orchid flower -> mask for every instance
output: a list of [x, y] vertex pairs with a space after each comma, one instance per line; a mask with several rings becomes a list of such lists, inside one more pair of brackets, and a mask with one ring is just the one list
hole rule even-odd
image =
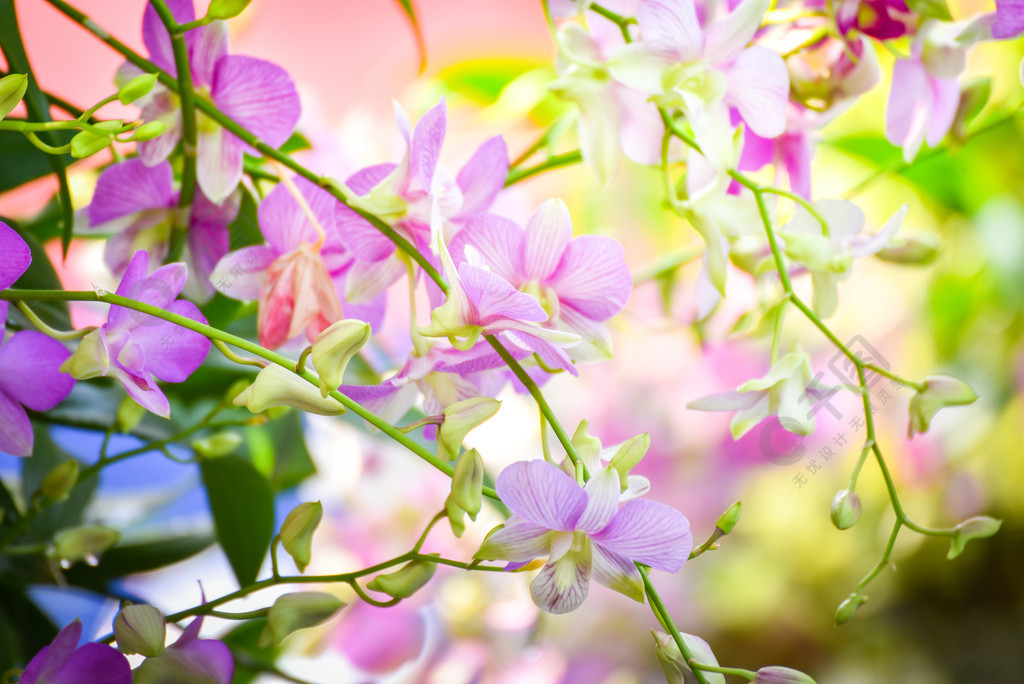
[[346, 317], [369, 321], [373, 327], [379, 325], [383, 311], [383, 302], [379, 299], [367, 305], [343, 304], [345, 278], [355, 261], [338, 236], [337, 224], [342, 204], [323, 189], [302, 178], [294, 178], [277, 186], [258, 207], [258, 222], [266, 243], [242, 248], [223, 257], [217, 264], [211, 277], [215, 288], [226, 296], [241, 300], [259, 300], [258, 324], [260, 344], [273, 350], [304, 331], [311, 342], [329, 325]]
[[[813, 154], [813, 137], [812, 130], [824, 122], [810, 110], [791, 104], [785, 132], [774, 139], [764, 138], [749, 130], [745, 132], [742, 150], [737, 169], [743, 171], [756, 171], [768, 164], [774, 165], [777, 180], [784, 173], [792, 191], [808, 199], [811, 197], [811, 161]], [[738, 112], [733, 120], [736, 124], [739, 120]], [[732, 189], [737, 189], [738, 184], [734, 184]]]
[[106, 644], [90, 643], [78, 646], [82, 631], [82, 622], [76, 619], [60, 631], [51, 643], [34, 656], [18, 679], [19, 684], [81, 684], [85, 682], [92, 684], [130, 684], [132, 677], [130, 665], [125, 656]]
[[689, 521], [679, 512], [663, 504], [637, 499], [620, 506], [620, 476], [612, 467], [595, 474], [584, 488], [559, 468], [543, 460], [513, 463], [498, 476], [496, 487], [499, 496], [514, 514], [504, 526], [489, 536], [475, 555], [478, 560], [510, 560], [510, 569], [517, 569], [539, 557], [547, 556], [547, 561], [531, 584], [531, 594], [535, 603], [543, 610], [558, 614], [567, 613], [579, 607], [588, 595], [590, 579], [639, 601], [643, 600], [644, 590], [637, 562], [672, 573], [677, 572], [688, 558], [692, 545]]
[[[396, 124], [405, 141], [405, 154], [399, 164], [380, 164], [362, 169], [346, 179], [346, 186], [355, 196], [351, 205], [372, 213], [393, 228], [423, 254], [435, 247], [431, 224], [432, 208], [437, 205], [442, 220], [437, 229], [452, 235], [471, 217], [486, 212], [503, 186], [508, 170], [508, 158], [505, 143], [500, 136], [490, 139], [482, 145], [454, 179], [438, 164], [447, 124], [446, 104], [443, 98], [438, 104], [422, 116], [412, 132], [406, 114], [396, 102], [394, 107]], [[364, 218], [347, 207], [340, 209], [339, 228], [341, 239], [357, 260], [349, 273], [347, 287], [352, 302], [365, 302], [379, 295], [406, 272], [408, 258], [398, 251], [394, 243]]]
[[203, 621], [201, 615], [191, 622], [175, 643], [168, 647], [158, 656], [147, 658], [133, 673], [132, 684], [230, 684], [234, 674], [234, 663], [230, 650], [225, 644], [218, 640], [198, 638]]
[[552, 199], [547, 201], [532, 214], [524, 229], [508, 219], [492, 215], [474, 219], [450, 242], [450, 251], [456, 267], [460, 270], [473, 261], [521, 293], [530, 295], [547, 315], [541, 327], [577, 335], [584, 341], [567, 349], [568, 356], [575, 361], [597, 361], [611, 358], [611, 339], [603, 323], [623, 309], [631, 293], [632, 281], [619, 243], [604, 236], [572, 236], [572, 220], [562, 200]]
[[[111, 306], [106, 323], [83, 338], [75, 352], [60, 368], [79, 380], [108, 375], [118, 380], [133, 399], [152, 413], [165, 418], [170, 416], [169, 400], [156, 383], [157, 379], [167, 382], [183, 382], [200, 366], [209, 351], [210, 343], [206, 337], [173, 323], [118, 306]], [[131, 260], [116, 291], [117, 295], [143, 302], [202, 323], [207, 322], [194, 303], [176, 299], [187, 279], [187, 267], [181, 263], [167, 264], [148, 275], [149, 254], [139, 250]]]
[[[228, 33], [225, 21], [213, 22], [185, 32], [193, 85], [198, 97], [210, 101], [221, 111], [271, 147], [279, 147], [292, 134], [300, 113], [300, 103], [292, 80], [282, 68], [264, 60], [228, 54]], [[231, 194], [241, 179], [244, 152], [250, 150], [241, 140], [198, 112], [197, 181], [204, 194], [215, 203], [221, 203]], [[142, 118], [147, 121], [160, 120], [168, 126], [161, 136], [138, 144], [139, 155], [147, 165], [155, 165], [168, 157], [182, 136], [182, 119], [179, 97], [161, 84], [157, 84], [152, 92], [137, 102], [142, 108]], [[147, 4], [143, 20], [143, 40], [153, 63], [173, 75], [177, 74], [169, 34], [153, 7]], [[179, 25], [191, 22], [196, 18], [192, 0], [167, 0], [168, 7]], [[126, 64], [119, 70], [117, 80], [126, 82], [141, 72], [134, 65]]]
[[[998, 39], [1007, 39], [1014, 38], [1024, 33], [1024, 0], [996, 0], [996, 18], [991, 30], [992, 37]], [[1021, 71], [1024, 73], [1024, 66]], [[1024, 81], [1024, 75], [1021, 80]]]
[[[88, 212], [90, 227], [96, 230], [115, 233], [106, 242], [104, 255], [107, 266], [116, 274], [123, 274], [134, 253], [141, 249], [148, 251], [155, 261], [162, 262], [166, 256], [178, 194], [173, 188], [173, 174], [170, 163], [164, 161], [148, 167], [139, 157], [109, 166], [100, 174]], [[228, 226], [238, 213], [240, 196], [235, 192], [218, 205], [211, 202], [201, 191], [196, 194], [192, 207], [183, 260], [189, 267], [189, 278], [184, 291], [194, 299], [208, 299], [214, 292], [209, 277], [217, 261], [227, 253], [229, 246]]]
[[737, 440], [770, 415], [777, 415], [782, 427], [793, 434], [808, 435], [814, 432], [815, 426], [813, 411], [814, 404], [837, 389], [818, 382], [813, 377], [810, 357], [797, 343], [792, 350], [774, 362], [766, 375], [761, 378], [748, 381], [733, 391], [709, 395], [686, 404], [688, 408], [704, 411], [736, 411], [729, 427], [733, 438]]
[[917, 28], [921, 18], [917, 13], [912, 11], [904, 0], [842, 0], [836, 10], [836, 23], [841, 35], [847, 35], [850, 31], [855, 29], [877, 40], [893, 40], [914, 32]]
[[747, 45], [754, 36], [769, 5], [769, 0], [744, 0], [729, 14], [702, 27], [699, 21], [694, 0], [642, 0], [637, 11], [637, 19], [643, 40], [623, 46], [608, 63], [611, 74], [622, 83], [651, 96], [658, 105], [682, 110], [693, 129], [696, 141], [715, 168], [732, 168], [735, 163], [731, 129], [727, 106], [735, 106], [751, 130], [763, 137], [772, 138], [784, 133], [789, 89], [789, 78], [782, 58], [767, 48]]
[[843, 40], [828, 36], [815, 46], [805, 50], [800, 50], [788, 57], [786, 63], [790, 76], [793, 99], [812, 107], [817, 111], [833, 116], [854, 102], [856, 97], [870, 90], [879, 82], [881, 74], [878, 58], [871, 40], [862, 35]]
[[[8, 302], [0, 299], [0, 451], [17, 456], [28, 456], [32, 454], [34, 435], [25, 407], [37, 411], [44, 411], [52, 408], [64, 400], [73, 388], [74, 378], [58, 370], [70, 353], [61, 343], [39, 332], [28, 330], [17, 332], [4, 341]], [[22, 238], [4, 223], [0, 222], [0, 290], [8, 288], [26, 271], [31, 261], [30, 250]]]

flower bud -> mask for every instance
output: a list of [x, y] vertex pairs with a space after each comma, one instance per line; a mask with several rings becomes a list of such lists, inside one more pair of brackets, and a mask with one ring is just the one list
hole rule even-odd
[[109, 355], [102, 329], [97, 329], [83, 337], [75, 351], [69, 358], [62, 363], [59, 370], [70, 374], [74, 379], [83, 380], [106, 375], [109, 369]]
[[487, 397], [476, 397], [450, 404], [444, 411], [444, 420], [438, 430], [437, 439], [438, 457], [446, 461], [452, 461], [458, 456], [461, 445], [466, 435], [473, 429], [492, 417], [500, 409], [501, 402]]
[[285, 550], [293, 559], [299, 571], [304, 572], [311, 560], [311, 553], [312, 537], [322, 519], [323, 509], [319, 500], [315, 502], [307, 502], [300, 504], [288, 514], [281, 527], [280, 537]]
[[466, 511], [459, 506], [454, 500], [451, 494], [446, 498], [445, 505], [445, 513], [447, 517], [454, 536], [460, 539], [465, 530], [465, 525], [464, 518]]
[[[651, 629], [656, 645], [656, 655], [664, 673], [668, 684], [683, 684], [687, 683], [686, 674], [692, 672], [674, 639], [671, 635]], [[700, 638], [683, 632], [681, 635], [686, 646], [696, 661], [703, 664], [718, 666], [718, 661], [707, 642]], [[725, 684], [724, 674], [704, 671], [704, 677], [708, 684]]]
[[833, 524], [837, 529], [844, 530], [853, 526], [859, 521], [861, 514], [861, 503], [858, 495], [853, 491], [844, 489], [837, 492], [832, 503], [830, 516]]
[[61, 502], [67, 500], [72, 490], [76, 484], [80, 468], [78, 460], [72, 459], [61, 463], [51, 470], [43, 479], [39, 488], [40, 493], [47, 499], [53, 502]]
[[1000, 529], [1002, 521], [986, 516], [976, 516], [959, 523], [954, 529], [955, 533], [951, 541], [951, 546], [946, 559], [954, 559], [962, 553], [967, 542], [973, 540], [992, 536]]
[[241, 14], [252, 0], [212, 0], [207, 11], [207, 16], [216, 19], [226, 19], [233, 18]]
[[579, 424], [575, 432], [572, 437], [571, 441], [580, 459], [585, 463], [593, 463], [599, 460], [602, 448], [602, 443], [598, 438], [591, 436], [588, 432], [588, 422], [585, 418]]
[[331, 391], [335, 390], [341, 385], [345, 369], [350, 361], [369, 340], [371, 335], [370, 325], [363, 321], [353, 319], [338, 321], [321, 332], [312, 346], [312, 360], [318, 374], [321, 396], [326, 398]]
[[637, 465], [646, 453], [650, 446], [650, 437], [649, 432], [632, 438], [622, 444], [611, 459], [609, 465], [619, 473], [621, 489], [625, 490], [628, 485], [628, 477], [631, 469]]
[[133, 141], [140, 142], [150, 140], [163, 134], [166, 130], [166, 124], [161, 121], [149, 121], [134, 129], [131, 135], [122, 141]]
[[118, 407], [115, 418], [115, 424], [118, 430], [125, 433], [131, 432], [138, 424], [146, 413], [146, 409], [128, 395], [126, 395]]
[[474, 521], [481, 507], [482, 499], [482, 489], [485, 470], [482, 458], [476, 449], [470, 449], [461, 455], [456, 463], [453, 475], [451, 495], [455, 503], [469, 514]]
[[246, 406], [252, 413], [260, 413], [274, 407], [292, 407], [319, 415], [339, 415], [346, 412], [346, 408], [333, 398], [323, 398], [311, 384], [295, 374], [276, 364], [271, 364], [260, 371], [252, 384], [234, 398], [233, 404], [237, 406]]
[[258, 639], [257, 645], [261, 648], [279, 644], [288, 636], [297, 630], [315, 626], [323, 623], [332, 618], [345, 604], [334, 595], [323, 592], [297, 592], [283, 595], [277, 598], [268, 612], [266, 625]]
[[[429, 582], [436, 570], [437, 563], [424, 560], [414, 560], [396, 572], [385, 575], [379, 575], [366, 585], [370, 589], [382, 592], [394, 598], [408, 598]], [[440, 554], [430, 554], [436, 556]]]
[[887, 246], [881, 249], [875, 256], [882, 260], [893, 263], [915, 265], [926, 265], [934, 261], [942, 250], [941, 242], [935, 235], [924, 233], [909, 235], [892, 238]]
[[758, 669], [753, 684], [816, 684], [814, 679], [802, 672], [794, 669], [778, 666], [770, 666]]
[[720, 517], [716, 523], [715, 527], [724, 535], [730, 534], [741, 517], [742, 507], [741, 501], [737, 501], [728, 508]]
[[929, 429], [931, 420], [940, 409], [949, 406], [967, 405], [973, 403], [978, 397], [971, 387], [965, 382], [957, 378], [946, 375], [934, 375], [925, 379], [924, 388], [915, 394], [910, 403], [910, 421], [908, 429], [909, 437], [913, 437], [917, 433], [924, 433]]
[[85, 158], [105, 148], [113, 142], [115, 133], [125, 124], [122, 120], [111, 120], [97, 122], [93, 127], [107, 133], [97, 133], [92, 130], [82, 130], [73, 137], [70, 143], [72, 156], [77, 159]]
[[117, 97], [122, 104], [129, 104], [148, 94], [154, 87], [158, 79], [157, 74], [145, 73], [135, 77], [119, 89]]
[[149, 657], [155, 657], [164, 651], [166, 626], [163, 614], [154, 606], [142, 604], [134, 605], [128, 604], [121, 609], [114, 622], [114, 633], [119, 650], [127, 654], [137, 653]]
[[84, 561], [89, 565], [97, 565], [101, 555], [118, 541], [120, 536], [116, 530], [105, 526], [91, 525], [61, 530], [54, 535], [52, 545], [47, 550], [47, 555], [51, 558], [58, 561], [63, 569], [67, 569], [79, 561]]
[[242, 435], [237, 432], [229, 430], [224, 430], [209, 436], [193, 440], [191, 444], [192, 448], [201, 456], [210, 458], [227, 455], [232, 452], [244, 441]]
[[849, 621], [854, 615], [861, 605], [867, 602], [867, 597], [857, 593], [853, 593], [842, 602], [837, 609], [835, 616], [835, 621], [838, 626]]
[[26, 74], [20, 74], [12, 73], [0, 79], [0, 120], [6, 117], [20, 102], [24, 96], [27, 89], [28, 81]]

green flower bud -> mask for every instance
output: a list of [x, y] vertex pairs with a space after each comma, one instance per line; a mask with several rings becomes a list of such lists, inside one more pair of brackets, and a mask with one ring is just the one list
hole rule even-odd
[[917, 433], [924, 433], [929, 429], [931, 420], [940, 409], [949, 406], [967, 405], [973, 403], [978, 397], [971, 387], [965, 382], [957, 378], [946, 375], [934, 375], [925, 379], [924, 388], [916, 393], [910, 403], [910, 421], [908, 429], [909, 437], [913, 437]]
[[976, 516], [959, 523], [954, 529], [955, 533], [951, 541], [951, 546], [946, 559], [954, 559], [962, 553], [967, 542], [973, 540], [992, 536], [1000, 529], [1002, 521], [986, 516]]
[[146, 409], [129, 396], [126, 395], [119, 405], [115, 418], [115, 425], [120, 432], [127, 433], [132, 431], [138, 424], [146, 413]]
[[149, 121], [134, 129], [131, 135], [124, 141], [134, 141], [138, 142], [150, 140], [163, 134], [166, 130], [166, 124], [161, 121]]
[[226, 19], [233, 18], [241, 14], [252, 0], [212, 0], [207, 11], [207, 16], [216, 19]]
[[318, 374], [321, 396], [326, 398], [331, 391], [335, 390], [341, 385], [345, 369], [350, 361], [369, 340], [371, 336], [371, 328], [367, 322], [352, 319], [338, 321], [321, 332], [312, 346], [312, 360]]
[[52, 546], [46, 550], [48, 557], [58, 561], [63, 569], [67, 569], [79, 561], [84, 561], [89, 565], [96, 566], [99, 561], [99, 557], [119, 540], [120, 534], [115, 530], [105, 526], [91, 525], [65, 529], [58, 532], [54, 535]]
[[937, 236], [925, 233], [896, 237], [891, 240], [889, 244], [878, 252], [875, 256], [882, 260], [893, 263], [913, 265], [926, 265], [934, 261], [941, 252], [942, 246]]
[[94, 127], [103, 131], [110, 131], [106, 134], [99, 134], [91, 130], [82, 130], [71, 139], [71, 155], [77, 159], [85, 158], [105, 148], [113, 142], [115, 132], [121, 129], [124, 123], [121, 119], [97, 122]]
[[466, 435], [472, 430], [493, 416], [500, 409], [501, 402], [487, 397], [475, 397], [451, 404], [444, 411], [444, 420], [438, 430], [437, 439], [438, 456], [445, 461], [452, 461], [458, 456], [461, 445]]
[[858, 593], [853, 593], [842, 602], [837, 609], [835, 616], [835, 621], [838, 626], [849, 621], [854, 615], [861, 605], [867, 602], [868, 598]]
[[119, 89], [117, 97], [122, 104], [129, 104], [148, 94], [153, 88], [157, 82], [158, 78], [156, 74], [147, 73], [139, 75], [131, 79], [129, 82]]
[[815, 680], [803, 672], [790, 668], [778, 666], [770, 666], [758, 669], [753, 684], [816, 684]]
[[481, 507], [482, 499], [482, 489], [485, 469], [482, 458], [476, 449], [470, 449], [461, 455], [456, 463], [452, 480], [451, 498], [458, 507], [468, 513], [471, 519], [475, 519]]
[[844, 530], [853, 526], [859, 521], [861, 514], [861, 503], [858, 495], [853, 491], [844, 489], [837, 492], [832, 503], [830, 516], [833, 524], [837, 529]]
[[585, 418], [579, 424], [573, 436], [571, 441], [580, 459], [585, 463], [598, 461], [602, 449], [602, 442], [597, 438], [588, 434], [588, 422]]
[[59, 366], [59, 371], [68, 373], [76, 379], [81, 380], [89, 379], [105, 375], [108, 371], [110, 364], [106, 346], [103, 342], [100, 330], [96, 330], [84, 336], [73, 354]]
[[[650, 630], [655, 641], [656, 655], [664, 673], [668, 684], [685, 684], [689, 681], [686, 676], [692, 672], [673, 637], [663, 632]], [[707, 642], [700, 638], [683, 632], [682, 637], [687, 648], [697, 662], [708, 665], [719, 666], [718, 661]], [[723, 674], [704, 671], [704, 677], [708, 684], [725, 684], [725, 678]]]
[[244, 440], [241, 434], [237, 432], [229, 430], [224, 430], [209, 436], [193, 440], [191, 444], [192, 448], [201, 456], [210, 458], [227, 455], [234, 451]]
[[957, 141], [964, 142], [969, 138], [967, 127], [974, 118], [983, 110], [991, 95], [991, 78], [976, 78], [968, 80], [962, 84], [960, 98], [952, 127], [952, 132]]
[[142, 604], [128, 604], [121, 609], [114, 622], [114, 634], [120, 651], [127, 654], [140, 654], [150, 658], [160, 655], [165, 649], [166, 622], [163, 614], [154, 606]]
[[273, 645], [278, 645], [288, 636], [298, 630], [315, 626], [326, 622], [339, 612], [345, 604], [334, 595], [323, 592], [298, 592], [283, 595], [277, 598], [268, 612], [266, 625], [260, 635], [257, 644], [261, 649]]
[[[384, 593], [395, 598], [408, 598], [429, 582], [436, 570], [437, 563], [424, 560], [414, 560], [395, 572], [387, 575], [379, 575], [367, 584], [367, 588]], [[436, 556], [440, 554], [430, 554]]]
[[252, 413], [260, 413], [270, 408], [286, 406], [321, 415], [339, 415], [346, 412], [346, 408], [333, 398], [323, 398], [312, 385], [292, 372], [276, 364], [270, 364], [259, 372], [254, 382], [236, 397], [233, 402], [236, 406], [246, 406]]
[[631, 469], [637, 465], [646, 453], [650, 446], [650, 436], [648, 432], [634, 437], [628, 440], [621, 445], [608, 464], [619, 473], [621, 489], [625, 490], [628, 485], [628, 477]]
[[740, 519], [742, 510], [742, 505], [740, 501], [737, 501], [728, 508], [720, 517], [716, 523], [715, 527], [724, 535], [729, 534], [734, 528]]
[[41, 494], [47, 499], [53, 502], [61, 502], [67, 500], [76, 483], [81, 466], [77, 460], [72, 459], [61, 463], [54, 468], [43, 478], [39, 489]]
[[464, 518], [466, 511], [460, 507], [455, 502], [451, 494], [446, 498], [445, 505], [445, 513], [449, 521], [450, 526], [455, 537], [460, 538], [465, 530], [465, 525]]
[[322, 519], [323, 512], [322, 503], [317, 502], [307, 502], [300, 504], [288, 514], [281, 527], [280, 537], [285, 550], [293, 559], [300, 572], [304, 572], [311, 560], [312, 537]]
[[10, 74], [0, 79], [0, 121], [4, 118], [14, 109], [24, 96], [27, 89], [28, 79], [26, 75], [22, 74]]

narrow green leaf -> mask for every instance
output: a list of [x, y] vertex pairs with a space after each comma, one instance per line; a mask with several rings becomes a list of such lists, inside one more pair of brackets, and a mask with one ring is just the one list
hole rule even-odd
[[270, 544], [274, 531], [274, 499], [270, 484], [246, 461], [238, 457], [229, 456], [202, 461], [201, 472], [213, 517], [217, 537], [241, 586], [246, 586], [254, 582]]

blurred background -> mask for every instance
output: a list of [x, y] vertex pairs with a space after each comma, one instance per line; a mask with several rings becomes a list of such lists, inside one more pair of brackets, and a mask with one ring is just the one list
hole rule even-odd
[[[693, 289], [699, 262], [656, 278], [644, 278], [663, 255], [700, 240], [693, 230], [663, 208], [658, 173], [625, 161], [608, 189], [581, 165], [551, 172], [514, 186], [501, 200], [498, 212], [523, 221], [545, 198], [563, 197], [577, 232], [618, 238], [638, 279], [631, 303], [612, 325], [616, 359], [581, 369], [580, 378], [555, 377], [544, 390], [568, 430], [584, 418], [606, 446], [649, 431], [653, 445], [638, 470], [654, 483], [649, 498], [673, 505], [690, 518], [696, 541], [705, 539], [728, 504], [743, 500], [743, 518], [733, 534], [674, 576], [654, 575], [679, 628], [707, 639], [723, 665], [752, 668], [775, 663], [800, 668], [826, 684], [1024, 682], [1024, 403], [1024, 116], [1008, 117], [1024, 99], [1018, 72], [1022, 40], [977, 46], [964, 77], [992, 76], [992, 97], [975, 124], [987, 130], [973, 139], [948, 141], [907, 169], [883, 135], [886, 79], [823, 130], [813, 165], [816, 197], [839, 197], [853, 190], [873, 233], [903, 204], [911, 205], [903, 230], [938, 236], [943, 252], [927, 267], [907, 267], [865, 258], [840, 288], [840, 307], [830, 326], [850, 346], [909, 379], [945, 372], [967, 380], [981, 397], [974, 405], [942, 411], [927, 434], [906, 439], [910, 391], [881, 378], [873, 387], [879, 440], [909, 513], [917, 522], [944, 527], [981, 513], [1005, 520], [995, 538], [971, 543], [959, 558], [947, 562], [945, 542], [903, 531], [888, 569], [866, 589], [870, 600], [846, 626], [834, 626], [834, 610], [878, 560], [891, 529], [892, 513], [877, 468], [869, 461], [858, 485], [865, 512], [858, 525], [841, 533], [828, 522], [830, 500], [845, 487], [864, 436], [857, 397], [841, 398], [817, 414], [818, 430], [802, 441], [778, 443], [768, 422], [735, 443], [728, 434], [729, 415], [690, 412], [687, 401], [734, 387], [767, 370], [768, 342], [732, 332], [740, 317], [757, 304], [759, 293], [748, 275], [733, 269], [726, 303], [711, 320], [697, 325]], [[231, 27], [232, 52], [273, 60], [291, 72], [303, 101], [299, 131], [314, 145], [301, 159], [315, 170], [338, 177], [401, 154], [390, 111], [395, 98], [414, 118], [445, 96], [450, 112], [443, 164], [456, 170], [487, 137], [503, 134], [513, 159], [568, 107], [547, 94], [555, 51], [538, 1], [419, 0], [415, 3], [429, 59], [421, 75], [414, 36], [397, 2], [256, 1]], [[387, 611], [353, 604], [330, 624], [289, 638], [278, 651], [277, 667], [300, 682], [360, 682], [629, 684], [662, 681], [649, 631], [658, 626], [649, 609], [594, 584], [583, 608], [564, 617], [539, 614], [530, 601], [527, 576], [441, 571], [426, 591]], [[447, 494], [447, 480], [353, 420], [289, 416], [246, 429], [242, 451], [274, 484], [278, 522], [297, 502], [321, 499], [326, 513], [310, 572], [341, 572], [406, 551]], [[110, 584], [110, 576], [145, 564], [73, 569], [67, 576], [78, 589], [57, 588], [42, 567], [28, 594], [46, 617], [61, 624], [79, 614], [91, 638], [107, 633], [118, 603], [102, 592], [141, 597], [170, 612], [199, 602], [198, 577], [208, 597], [232, 591], [235, 583], [222, 553], [209, 547], [212, 524], [197, 469], [155, 452], [106, 470], [85, 517], [124, 528], [126, 547], [175, 534], [181, 563]], [[29, 55], [44, 88], [84, 108], [111, 92], [120, 57], [43, 2], [23, 0], [16, 4]], [[0, 196], [0, 215], [34, 226], [66, 289], [117, 284], [102, 265], [100, 242], [77, 238], [65, 263], [59, 259], [59, 240], [47, 237], [45, 208], [56, 184], [46, 177]], [[538, 412], [527, 399], [507, 391], [500, 414], [469, 436], [495, 474], [511, 461], [540, 457]], [[105, 430], [37, 423], [38, 456], [23, 462], [0, 455], [4, 484], [30, 492], [52, 464], [68, 455], [95, 461]], [[201, 415], [236, 376], [213, 359], [185, 385], [169, 387], [180, 426]], [[239, 681], [278, 681], [253, 629], [211, 620], [207, 627], [239, 650]], [[143, 2], [78, 1], [77, 6], [113, 34], [139, 50]], [[827, 382], [841, 382], [848, 371], [831, 346], [795, 314], [788, 317], [784, 347], [800, 338]], [[103, 418], [116, 409], [120, 388], [81, 382], [55, 422]], [[456, 541], [442, 524], [425, 549], [467, 559], [499, 517], [491, 510]], [[393, 292], [390, 323], [374, 344], [380, 365], [398, 364], [405, 354], [401, 295]], [[101, 157], [71, 167], [76, 209], [88, 203]], [[17, 639], [25, 610], [12, 596], [0, 596], [7, 639]], [[953, 2], [957, 20], [993, 9], [982, 2]], [[140, 426], [141, 435], [163, 435], [172, 429], [149, 416]], [[143, 444], [138, 437], [113, 436], [111, 454]], [[72, 320], [85, 325], [97, 312], [72, 308]], [[270, 603], [265, 593], [236, 607], [242, 611]], [[558, 149], [574, 149], [571, 133]], [[881, 53], [884, 75], [892, 57]]]

